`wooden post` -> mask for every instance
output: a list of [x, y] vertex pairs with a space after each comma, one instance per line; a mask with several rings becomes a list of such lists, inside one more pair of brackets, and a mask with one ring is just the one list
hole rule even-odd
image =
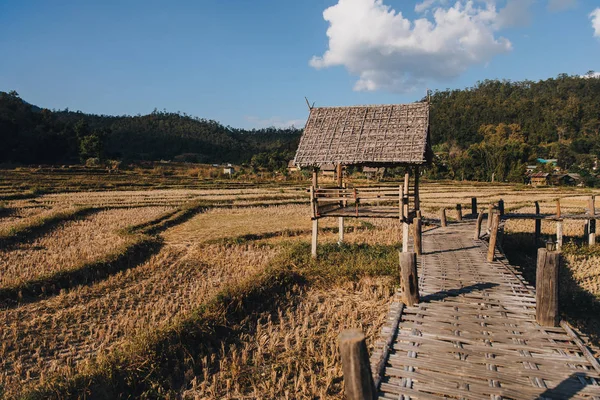
[[318, 186], [318, 170], [315, 166], [315, 168], [313, 168], [312, 181], [312, 186], [316, 189]]
[[409, 307], [419, 303], [419, 294], [417, 270], [417, 261], [415, 253], [400, 253], [400, 277], [402, 297], [402, 301]]
[[491, 230], [493, 213], [493, 205], [491, 202], [488, 206], [487, 221], [487, 230], [489, 231]]
[[556, 231], [557, 240], [556, 245], [557, 251], [561, 251], [563, 243], [563, 224], [562, 220], [558, 220], [557, 223], [556, 227], [557, 233]]
[[342, 332], [338, 338], [343, 370], [345, 393], [345, 398], [349, 400], [371, 400], [376, 399], [376, 390], [372, 376], [368, 352], [363, 332], [357, 329], [350, 329]]
[[492, 225], [490, 233], [490, 238], [487, 259], [488, 262], [493, 262], [494, 258], [499, 226], [500, 216], [498, 213], [494, 213], [492, 220]]
[[403, 222], [403, 241], [402, 252], [408, 252], [409, 232], [410, 232], [408, 219], [409, 217], [409, 199], [408, 195], [409, 191], [409, 170], [407, 167], [405, 174], [404, 180], [403, 195], [403, 213], [404, 217]]
[[415, 210], [420, 210], [420, 206], [419, 185], [419, 166], [415, 166], [414, 190], [414, 198]]
[[558, 306], [558, 284], [560, 260], [560, 253], [557, 251], [549, 251], [544, 248], [538, 248], [536, 276], [536, 319], [539, 324], [543, 326], [558, 326], [559, 319]]
[[421, 216], [422, 218], [421, 211], [417, 209], [416, 213], [416, 217], [414, 221], [414, 248], [417, 255], [422, 255], [422, 223]]
[[342, 244], [344, 240], [344, 217], [339, 217], [338, 220], [338, 229], [339, 233], [338, 244]]
[[498, 202], [498, 207], [499, 215], [502, 216], [504, 215], [504, 202], [501, 198]]
[[342, 164], [338, 164], [336, 169], [337, 177], [337, 186], [341, 188], [342, 187], [343, 179], [343, 168]]
[[446, 213], [446, 209], [444, 208], [443, 207], [440, 211], [440, 215], [441, 225], [442, 227], [446, 227], [447, 225]]
[[409, 225], [407, 220], [406, 219], [403, 223], [402, 251], [404, 253], [408, 252], [409, 232]]
[[595, 195], [591, 195], [589, 198], [588, 203], [588, 213], [593, 216], [595, 215]]
[[461, 204], [457, 204], [456, 206], [457, 214], [457, 221], [462, 221], [462, 206]]
[[476, 197], [472, 197], [471, 200], [471, 211], [472, 215], [477, 215], [478, 211], [477, 199]]
[[556, 217], [559, 218], [561, 217], [561, 210], [560, 199], [557, 199], [556, 204]]
[[593, 195], [589, 197], [588, 204], [588, 208], [587, 212], [592, 217], [587, 222], [587, 228], [588, 242], [589, 246], [594, 246], [596, 242], [596, 231], [595, 208], [595, 196]]
[[[541, 219], [536, 218], [535, 223], [535, 232], [534, 236], [535, 244], [536, 244], [536, 246], [540, 239], [541, 235]], [[535, 211], [536, 215], [540, 215], [540, 208], [539, 203], [537, 200], [535, 203]]]
[[594, 246], [596, 243], [596, 221], [595, 219], [591, 219], [588, 226], [589, 228], [589, 246]]
[[484, 213], [482, 212], [478, 214], [477, 222], [476, 223], [476, 227], [475, 231], [474, 240], [479, 240], [479, 239], [481, 235], [481, 230]]
[[317, 252], [318, 232], [318, 219], [314, 218], [312, 222], [312, 230], [311, 251], [311, 255], [313, 259], [317, 259]]

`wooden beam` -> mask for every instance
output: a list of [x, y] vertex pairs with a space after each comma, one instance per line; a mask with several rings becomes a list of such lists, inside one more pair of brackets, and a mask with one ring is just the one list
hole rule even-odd
[[343, 331], [338, 337], [340, 353], [341, 357], [345, 391], [345, 398], [349, 400], [373, 400], [377, 398], [376, 390], [372, 376], [368, 352], [363, 332], [357, 329], [351, 329]]
[[419, 294], [417, 270], [417, 262], [416, 253], [399, 253], [400, 261], [400, 276], [402, 299], [403, 303], [410, 307], [416, 304], [418, 304], [420, 299]]
[[560, 258], [560, 253], [556, 251], [549, 251], [544, 248], [538, 248], [536, 276], [536, 319], [539, 324], [543, 326], [558, 326], [559, 319], [558, 306], [558, 285]]
[[500, 215], [494, 212], [492, 219], [492, 224], [490, 234], [490, 238], [487, 257], [488, 262], [494, 262], [495, 251], [498, 234]]

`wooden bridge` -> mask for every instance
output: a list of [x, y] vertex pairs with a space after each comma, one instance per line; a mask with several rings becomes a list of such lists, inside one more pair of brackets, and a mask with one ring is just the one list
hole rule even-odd
[[[351, 398], [361, 391], [357, 398], [404, 399], [532, 399], [536, 398], [559, 399], [587, 398], [600, 399], [600, 365], [569, 326], [564, 322], [556, 327], [542, 326], [536, 322], [536, 292], [500, 253], [493, 262], [487, 262], [488, 242], [473, 239], [474, 222], [463, 222], [435, 228], [423, 233], [423, 254], [418, 259], [418, 283], [421, 297], [419, 303], [409, 307], [401, 303], [401, 292], [397, 296], [370, 360], [373, 379], [366, 388], [355, 374], [360, 370], [358, 359], [348, 347], [353, 347], [352, 331], [340, 335], [347, 397]], [[353, 362], [350, 358], [356, 360], [355, 368], [348, 368]]]

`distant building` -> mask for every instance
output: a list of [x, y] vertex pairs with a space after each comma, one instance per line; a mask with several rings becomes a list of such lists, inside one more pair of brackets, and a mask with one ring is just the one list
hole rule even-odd
[[536, 171], [537, 169], [537, 165], [529, 165], [526, 167], [527, 173], [532, 173]]
[[557, 165], [558, 160], [556, 159], [549, 159], [537, 158], [537, 162], [541, 164], [551, 164], [555, 166]]
[[367, 166], [363, 167], [363, 173], [367, 179], [378, 179], [383, 178], [385, 170], [386, 169], [382, 167], [376, 168], [378, 167], [370, 167]]
[[234, 174], [235, 170], [232, 166], [226, 166], [228, 167], [224, 167], [223, 172], [226, 175], [230, 175], [230, 176]]
[[332, 177], [336, 176], [336, 166], [333, 164], [323, 164], [320, 169], [322, 173], [323, 176], [328, 176]]
[[539, 172], [531, 174], [530, 179], [530, 184], [535, 187], [540, 186], [546, 186], [550, 184], [550, 173]]
[[582, 180], [580, 175], [575, 173], [570, 173], [566, 174], [553, 174], [551, 178], [551, 184], [558, 186], [575, 186], [581, 184]]
[[300, 168], [294, 164], [294, 160], [290, 160], [288, 163], [287, 169], [289, 173], [292, 173], [300, 171]]

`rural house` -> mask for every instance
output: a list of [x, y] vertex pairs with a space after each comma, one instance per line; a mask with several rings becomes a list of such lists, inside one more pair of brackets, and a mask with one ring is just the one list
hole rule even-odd
[[234, 174], [235, 170], [233, 166], [229, 165], [229, 166], [224, 167], [223, 172], [226, 175], [230, 175], [230, 176]]
[[288, 163], [287, 169], [289, 173], [292, 173], [300, 171], [300, 168], [294, 164], [294, 160], [290, 160]]
[[530, 179], [530, 184], [535, 187], [540, 186], [546, 186], [550, 184], [550, 173], [538, 172], [536, 173], [531, 174]]

